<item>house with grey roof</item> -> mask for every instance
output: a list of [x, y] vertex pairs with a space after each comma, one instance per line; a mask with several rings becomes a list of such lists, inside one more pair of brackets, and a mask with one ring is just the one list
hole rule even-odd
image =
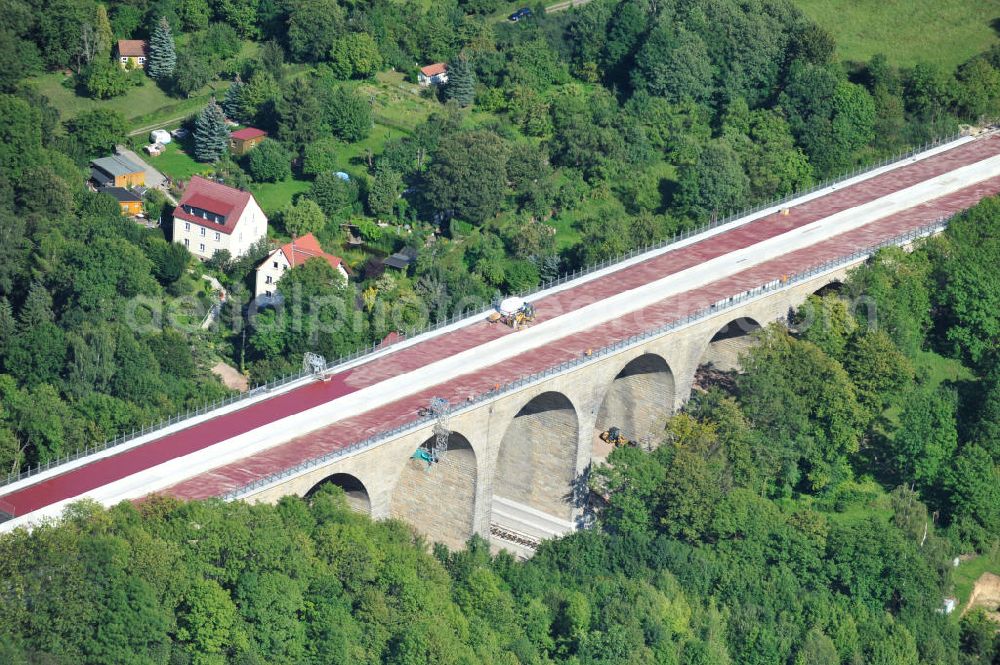
[[98, 188], [109, 186], [126, 188], [145, 185], [145, 169], [124, 156], [117, 155], [91, 160], [91, 178]]

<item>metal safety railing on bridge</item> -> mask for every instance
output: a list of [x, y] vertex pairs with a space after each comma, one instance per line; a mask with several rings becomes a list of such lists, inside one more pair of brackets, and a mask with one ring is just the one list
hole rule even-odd
[[[959, 134], [927, 143], [922, 146], [866, 166], [860, 167], [807, 189], [761, 205], [749, 207], [698, 227], [682, 231], [667, 239], [625, 252], [615, 257], [578, 269], [518, 294], [523, 298], [557, 287], [651, 252], [659, 251], [703, 233], [771, 208], [780, 208], [789, 202], [862, 175], [914, 157], [924, 152], [958, 140], [964, 135]], [[214, 402], [206, 402], [150, 425], [134, 428], [130, 432], [46, 462], [21, 472], [8, 474], [0, 483], [1, 487], [92, 455], [106, 452], [110, 449], [122, 447], [137, 439], [186, 421], [269, 393], [313, 376], [309, 370], [285, 375], [242, 393], [234, 394]], [[491, 308], [484, 308], [464, 310], [438, 322], [405, 332], [407, 338], [434, 332], [474, 316], [487, 314]], [[380, 351], [379, 342], [327, 363], [327, 372]]]
[[[463, 412], [504, 395], [635, 346], [655, 338], [737, 307], [746, 302], [789, 287], [839, 268], [853, 264], [886, 247], [906, 245], [919, 238], [926, 237], [944, 230], [950, 218], [944, 218], [889, 239], [817, 265], [779, 280], [774, 280], [743, 292], [726, 300], [724, 304], [715, 303], [681, 318], [613, 343], [539, 372], [524, 376], [472, 397], [454, 407], [450, 413]], [[256, 491], [279, 483], [284, 480], [330, 463], [337, 459], [368, 449], [402, 434], [430, 425], [436, 418], [432, 415], [426, 415], [353, 443], [343, 448], [310, 458], [288, 468], [263, 477], [224, 494], [222, 499], [233, 500], [248, 496]]]

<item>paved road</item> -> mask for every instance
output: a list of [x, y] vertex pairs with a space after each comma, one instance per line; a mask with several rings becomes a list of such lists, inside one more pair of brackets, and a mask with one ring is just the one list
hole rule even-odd
[[[691, 240], [684, 246], [663, 250], [535, 299], [540, 322], [518, 333], [479, 321], [426, 339], [401, 343], [380, 357], [336, 374], [328, 381], [314, 383], [51, 478], [10, 488], [0, 499], [14, 505], [19, 515], [43, 508], [38, 514], [56, 514], [65, 501], [85, 493], [107, 504], [162, 489], [180, 497], [217, 496], [270, 473], [411, 421], [431, 396], [444, 396], [457, 403], [502, 383], [579, 356], [583, 349], [599, 347], [672, 320], [724, 298], [883, 240], [973, 205], [984, 196], [1000, 192], [1000, 138], [989, 136], [793, 204], [789, 215], [769, 214]], [[316, 430], [316, 422], [333, 423]]]

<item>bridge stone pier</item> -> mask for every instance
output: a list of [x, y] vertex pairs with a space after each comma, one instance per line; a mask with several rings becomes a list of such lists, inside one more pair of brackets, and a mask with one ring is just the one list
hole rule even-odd
[[[579, 528], [583, 524], [586, 475], [590, 466], [607, 456], [596, 434], [618, 425], [629, 439], [655, 441], [668, 415], [681, 409], [690, 396], [698, 368], [707, 364], [721, 371], [738, 369], [738, 356], [754, 343], [753, 332], [772, 322], [788, 322], [790, 314], [809, 296], [843, 280], [851, 265], [842, 267], [731, 307], [720, 306], [718, 314], [587, 362], [465, 409], [460, 407], [450, 415], [448, 451], [437, 464], [412, 458], [414, 451], [434, 441], [433, 422], [369, 448], [334, 460], [249, 494], [246, 500], [274, 502], [286, 495], [307, 496], [325, 482], [343, 487], [352, 506], [378, 519], [401, 518], [430, 540], [458, 549], [474, 533], [490, 539], [494, 545], [528, 557], [539, 540]], [[665, 323], [649, 321], [649, 328]]]

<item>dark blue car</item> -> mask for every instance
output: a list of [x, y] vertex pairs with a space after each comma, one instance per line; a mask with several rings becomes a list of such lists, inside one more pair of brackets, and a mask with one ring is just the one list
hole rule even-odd
[[508, 17], [509, 20], [515, 22], [531, 16], [532, 12], [530, 8], [525, 7], [520, 9], [519, 9], [513, 13]]

